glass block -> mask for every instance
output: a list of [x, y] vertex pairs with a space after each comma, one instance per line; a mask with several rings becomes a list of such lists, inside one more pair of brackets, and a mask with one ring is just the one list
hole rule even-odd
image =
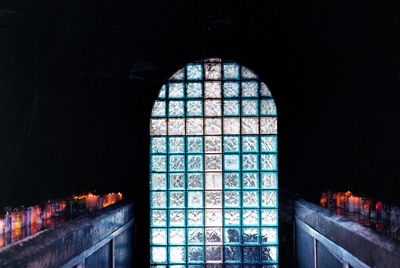
[[206, 244], [221, 244], [222, 242], [222, 228], [205, 228], [206, 238]]
[[152, 263], [166, 263], [167, 261], [167, 252], [166, 247], [151, 247], [151, 251]]
[[151, 152], [154, 154], [162, 154], [166, 153], [166, 138], [164, 137], [153, 137], [155, 138], [151, 138]]
[[242, 97], [258, 97], [258, 83], [256, 82], [243, 82], [241, 83], [242, 89]]
[[202, 245], [204, 242], [204, 237], [203, 228], [188, 228], [188, 244], [191, 245]]
[[156, 102], [155, 100], [152, 110], [152, 114], [150, 114], [154, 117], [162, 117], [166, 116], [166, 103], [167, 102], [158, 100]]
[[231, 227], [229, 228], [225, 228], [224, 241], [225, 243], [232, 244], [236, 244], [240, 243], [241, 233], [241, 229], [239, 228]]
[[260, 260], [260, 248], [257, 246], [244, 246], [243, 248], [242, 246], [243, 254], [243, 261], [246, 262], [259, 262]]
[[239, 135], [240, 133], [240, 118], [236, 117], [232, 118], [223, 118], [224, 130], [224, 134], [227, 135]]
[[240, 210], [238, 209], [226, 209], [224, 213], [225, 225], [241, 225], [240, 212]]
[[242, 157], [242, 166], [243, 170], [258, 170], [258, 155], [256, 154], [243, 154]]
[[187, 135], [203, 135], [203, 119], [201, 118], [187, 118], [186, 121]]
[[226, 246], [224, 247], [225, 251], [225, 261], [230, 262], [240, 262], [241, 258], [241, 247], [237, 246]]
[[169, 120], [168, 118], [168, 135], [184, 135], [185, 133], [185, 119], [170, 118]]
[[242, 148], [243, 152], [258, 152], [258, 136], [243, 136], [242, 139]]
[[259, 224], [259, 210], [257, 209], [244, 209], [242, 213], [243, 215], [243, 225], [252, 226], [258, 226]]
[[242, 134], [259, 134], [258, 119], [257, 117], [249, 117], [247, 118], [241, 118], [241, 126]]
[[169, 142], [169, 153], [183, 153], [185, 152], [184, 147], [185, 149], [184, 138], [185, 137], [170, 137], [168, 138]]
[[264, 152], [277, 152], [277, 137], [275, 136], [261, 136], [261, 151]]
[[272, 99], [264, 99], [260, 100], [260, 114], [263, 115], [277, 115], [277, 112], [274, 100]]
[[170, 78], [170, 80], [183, 80], [184, 78], [184, 70], [183, 68], [179, 70], [173, 74]]
[[185, 186], [184, 173], [170, 173], [169, 176], [169, 189], [172, 190], [180, 190], [185, 188]]
[[240, 207], [240, 192], [238, 191], [225, 191], [224, 194], [224, 206], [227, 207]]
[[169, 259], [170, 263], [184, 263], [185, 261], [186, 256], [185, 255], [185, 247], [177, 247], [173, 246], [175, 247], [169, 247]]
[[205, 89], [204, 97], [207, 98], [221, 98], [221, 82], [219, 81], [217, 82], [206, 82], [204, 83]]
[[167, 233], [165, 228], [152, 228], [151, 231], [151, 243], [155, 245], [166, 245], [167, 243]]
[[221, 116], [221, 111], [222, 107], [221, 100], [205, 100], [205, 116], [211, 117], [216, 116]]
[[151, 189], [154, 190], [166, 190], [166, 184], [167, 186], [166, 179], [166, 173], [152, 173], [151, 176]]
[[267, 247], [262, 247], [262, 261], [265, 262], [278, 262], [278, 247], [276, 246], [269, 246]]
[[234, 63], [226, 63], [223, 65], [223, 69], [224, 79], [239, 79], [239, 65]]
[[222, 246], [207, 246], [206, 249], [206, 261], [222, 261]]
[[171, 228], [168, 230], [169, 238], [169, 245], [184, 245], [185, 243], [185, 229], [183, 228]]
[[221, 135], [221, 119], [219, 118], [206, 118], [205, 121], [205, 135]]
[[246, 189], [254, 189], [258, 188], [258, 173], [254, 172], [244, 172], [242, 176], [242, 180], [243, 188]]
[[166, 170], [166, 156], [162, 155], [152, 155], [151, 158], [151, 165], [152, 171], [156, 171], [165, 172]]
[[184, 88], [183, 83], [169, 83], [169, 90], [168, 88], [169, 95], [168, 93], [169, 98], [184, 98]]
[[187, 140], [187, 152], [190, 153], [202, 153], [203, 151], [203, 141], [202, 137], [188, 137]]
[[265, 173], [261, 173], [261, 188], [264, 189], [276, 189], [278, 188], [278, 184], [277, 173], [275, 172], [263, 172]]
[[169, 117], [180, 117], [184, 116], [184, 102], [182, 101], [169, 101], [168, 112]]
[[191, 208], [202, 208], [203, 206], [203, 192], [201, 191], [189, 191], [187, 192], [188, 198], [188, 207]]
[[165, 191], [159, 191], [155, 192], [153, 191], [151, 195], [151, 202], [152, 208], [166, 208], [167, 206], [167, 196]]
[[188, 100], [186, 106], [187, 104], [187, 116], [203, 116], [203, 102], [198, 100]]
[[167, 124], [166, 119], [151, 119], [150, 122], [150, 135], [153, 136], [162, 135], [166, 135], [167, 133]]
[[185, 169], [185, 159], [184, 155], [170, 155], [169, 158], [169, 170], [173, 172], [176, 171], [184, 171]]
[[240, 162], [239, 155], [235, 154], [225, 154], [224, 157], [224, 170], [227, 171], [238, 171], [240, 168]]
[[247, 116], [258, 116], [258, 100], [250, 99], [252, 100], [242, 100], [241, 113], [242, 115]]
[[258, 243], [258, 239], [259, 235], [258, 232], [258, 228], [243, 228], [243, 243]]
[[205, 170], [208, 171], [221, 171], [221, 165], [222, 163], [221, 158], [221, 154], [208, 154], [210, 155], [205, 155]]
[[221, 64], [219, 63], [206, 63], [204, 64], [205, 72], [205, 79], [208, 80], [220, 80], [221, 78]]
[[[188, 210], [187, 214], [188, 220], [188, 225], [191, 226], [202, 226], [203, 224], [203, 210]], [[201, 197], [201, 201], [202, 203], [202, 199]], [[189, 207], [191, 208], [190, 204]]]
[[222, 210], [220, 209], [206, 209], [205, 212], [205, 225], [208, 226], [222, 226]]
[[261, 228], [261, 235], [262, 243], [265, 244], [277, 244], [278, 242], [278, 232], [276, 227], [264, 227], [266, 228]]
[[257, 79], [257, 75], [254, 72], [247, 68], [242, 66], [242, 71], [241, 69], [242, 73], [241, 71], [242, 78], [249, 79]]
[[201, 155], [189, 155], [187, 156], [188, 160], [187, 167], [188, 171], [202, 171], [203, 169], [203, 156]]
[[192, 80], [198, 80], [202, 79], [203, 75], [203, 68], [202, 64], [189, 64], [186, 66], [187, 72], [187, 79]]
[[202, 175], [201, 173], [190, 173], [187, 175], [188, 181], [188, 189], [201, 189], [203, 188], [203, 184]]
[[169, 222], [170, 226], [184, 226], [185, 224], [185, 212], [182, 210], [170, 210], [169, 213]]
[[243, 197], [242, 204], [243, 202], [243, 207], [258, 207], [259, 205], [258, 191], [244, 191], [243, 193]]
[[165, 84], [163, 85], [162, 86], [159, 92], [158, 98], [163, 99], [165, 99], [166, 95], [166, 86]]
[[266, 84], [262, 82], [260, 84], [260, 96], [265, 97], [271, 97], [271, 93]]
[[277, 195], [277, 191], [273, 191], [263, 190], [261, 193], [261, 205], [264, 207], [277, 207], [278, 203], [277, 205], [278, 200]]
[[263, 209], [261, 213], [262, 213], [262, 225], [267, 225], [276, 226], [278, 223], [278, 213], [277, 209]]
[[239, 83], [235, 82], [224, 82], [223, 87], [224, 93], [224, 97], [227, 98], [238, 98], [239, 96]]
[[205, 153], [221, 153], [222, 151], [221, 140], [221, 136], [206, 136], [205, 139]]
[[203, 261], [203, 247], [195, 246], [192, 246], [188, 247], [188, 262], [191, 263], [198, 263]]
[[275, 117], [260, 117], [260, 133], [263, 134], [277, 134], [277, 118]]
[[237, 189], [240, 188], [240, 183], [239, 179], [240, 177], [239, 173], [226, 173], [224, 174], [225, 188], [233, 189]]
[[172, 208], [184, 208], [185, 206], [185, 193], [182, 191], [170, 191], [169, 194], [169, 207]]
[[224, 152], [239, 152], [239, 136], [225, 136], [223, 137], [224, 141]]
[[277, 159], [276, 154], [261, 154], [261, 170], [272, 171], [277, 170]]
[[223, 105], [224, 103], [224, 115], [227, 116], [239, 116], [240, 112], [239, 105], [239, 100], [224, 100]]
[[165, 227], [167, 222], [166, 221], [167, 217], [166, 214], [166, 210], [152, 210], [151, 213], [151, 226], [154, 226]]
[[192, 82], [194, 83], [187, 83], [187, 97], [190, 98], [201, 98], [203, 96], [202, 91], [202, 83]]
[[205, 194], [205, 203], [206, 208], [222, 208], [222, 192], [220, 191], [206, 191]]
[[205, 179], [206, 184], [205, 185], [205, 189], [210, 190], [222, 189], [222, 173], [220, 172], [207, 172], [205, 175], [206, 181]]

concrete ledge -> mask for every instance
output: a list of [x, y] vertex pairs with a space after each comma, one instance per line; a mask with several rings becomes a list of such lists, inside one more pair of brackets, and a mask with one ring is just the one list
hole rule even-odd
[[133, 219], [133, 205], [129, 202], [124, 200], [102, 210], [84, 215], [55, 228], [43, 231], [32, 237], [22, 240], [4, 248], [0, 249], [0, 267], [59, 267], [68, 261], [102, 240], [120, 228]]
[[400, 267], [400, 243], [359, 224], [336, 214], [326, 209], [311, 203], [304, 200], [299, 200], [295, 202], [295, 216], [297, 220], [301, 220], [321, 234], [335, 243], [342, 247], [360, 260], [371, 267]]

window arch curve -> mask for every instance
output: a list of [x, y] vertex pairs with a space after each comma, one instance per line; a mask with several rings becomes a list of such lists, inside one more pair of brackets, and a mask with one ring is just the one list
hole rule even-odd
[[153, 106], [150, 125], [151, 144], [150, 183], [150, 260], [152, 267], [209, 267], [239, 267], [244, 264], [278, 265], [278, 209], [277, 112], [274, 100], [267, 86], [254, 72], [234, 62], [217, 59], [207, 59], [187, 64], [170, 77], [167, 83], [163, 85]]

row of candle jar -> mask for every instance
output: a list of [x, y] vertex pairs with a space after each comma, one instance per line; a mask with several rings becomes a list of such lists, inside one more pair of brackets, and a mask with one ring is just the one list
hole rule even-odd
[[123, 199], [122, 193], [112, 193], [106, 194], [102, 196], [89, 193], [90, 194], [83, 195], [73, 196], [73, 200], [78, 202], [79, 203], [83, 204], [84, 208], [90, 211], [100, 209], [106, 207], [115, 203]]

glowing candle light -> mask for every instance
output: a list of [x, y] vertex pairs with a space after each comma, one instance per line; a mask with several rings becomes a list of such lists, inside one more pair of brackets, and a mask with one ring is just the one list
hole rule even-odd
[[328, 201], [327, 194], [325, 193], [324, 192], [320, 200], [320, 202], [321, 206], [326, 207], [327, 207]]
[[86, 208], [90, 210], [90, 211], [94, 210], [97, 206], [98, 202], [98, 196], [96, 195], [91, 194], [93, 193], [89, 193], [86, 197]]
[[4, 231], [5, 219], [0, 218], [0, 234], [4, 233]]

